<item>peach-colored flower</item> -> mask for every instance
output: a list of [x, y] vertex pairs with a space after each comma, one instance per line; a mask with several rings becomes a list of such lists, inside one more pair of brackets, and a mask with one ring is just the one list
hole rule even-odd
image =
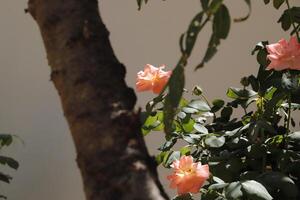
[[147, 64], [144, 69], [144, 71], [141, 71], [137, 73], [137, 77], [136, 86], [137, 91], [143, 91], [152, 90], [155, 94], [159, 94], [167, 83], [171, 75], [172, 71], [168, 71], [166, 72], [162, 70], [165, 68], [165, 65], [163, 65], [157, 68], [149, 64]]
[[281, 39], [278, 43], [267, 45], [266, 47], [269, 54], [267, 57], [271, 62], [267, 68], [268, 69], [273, 69], [277, 71], [283, 70], [285, 69], [300, 70], [300, 44], [297, 39], [296, 36], [292, 36], [289, 41], [284, 40], [286, 39]]
[[177, 188], [177, 192], [179, 195], [187, 193], [198, 193], [200, 189], [203, 185], [205, 181], [209, 178], [209, 166], [207, 165], [203, 165], [202, 166], [200, 162], [193, 163], [193, 157], [191, 156], [182, 156], [179, 160], [175, 160], [171, 166], [174, 170], [173, 174], [168, 176], [167, 175], [167, 179], [171, 181], [170, 186], [170, 188], [174, 188], [173, 189]]

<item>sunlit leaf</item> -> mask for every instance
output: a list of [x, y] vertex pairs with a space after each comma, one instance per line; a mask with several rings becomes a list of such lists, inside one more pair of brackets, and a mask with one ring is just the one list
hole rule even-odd
[[273, 198], [268, 192], [264, 186], [260, 183], [256, 181], [252, 180], [250, 180], [241, 183], [242, 187], [242, 191], [244, 191], [247, 195], [249, 199], [262, 200], [272, 200]]

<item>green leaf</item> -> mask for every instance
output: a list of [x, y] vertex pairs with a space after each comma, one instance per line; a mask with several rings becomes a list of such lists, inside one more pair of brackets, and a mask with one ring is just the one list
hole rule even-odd
[[164, 114], [164, 123], [165, 127], [164, 128], [165, 132], [167, 135], [171, 134], [172, 130], [172, 124], [174, 117], [176, 114], [177, 108], [181, 99], [183, 91], [185, 79], [184, 81], [184, 69], [181, 63], [179, 63], [173, 71], [170, 79], [168, 84], [169, 86], [169, 93], [166, 97], [165, 99]]
[[184, 107], [183, 106], [182, 111], [189, 114], [195, 114], [199, 112], [199, 110], [195, 108], [188, 107]]
[[231, 20], [229, 12], [227, 8], [223, 3], [215, 14], [213, 21], [213, 32], [217, 38], [222, 39], [226, 39], [229, 33], [230, 28]]
[[291, 92], [298, 91], [300, 89], [300, 85], [299, 82], [298, 77], [293, 75], [288, 72], [282, 75], [281, 85], [283, 90]]
[[166, 161], [168, 157], [170, 152], [166, 152], [164, 151], [160, 153], [155, 157], [155, 160], [157, 164], [158, 165], [159, 165], [165, 161]]
[[229, 185], [229, 183], [218, 183], [210, 185], [208, 189], [213, 190], [217, 190], [222, 189]]
[[282, 197], [279, 199], [297, 199], [298, 191], [298, 189], [293, 180], [287, 176], [279, 172], [268, 172], [261, 174], [256, 180], [263, 184], [271, 195], [275, 197]]
[[278, 23], [281, 23], [281, 26], [284, 31], [287, 31], [289, 28], [290, 30], [290, 28], [292, 24], [289, 14], [289, 12], [284, 12], [281, 16], [278, 21]]
[[171, 139], [165, 142], [158, 150], [163, 151], [167, 151], [171, 149], [177, 141], [177, 140], [178, 139], [175, 138]]
[[267, 58], [267, 55], [268, 53], [265, 46], [268, 45], [268, 41], [261, 41], [263, 42], [259, 42], [255, 47], [252, 52], [252, 55], [254, 55], [256, 51], [257, 52], [257, 56], [256, 56], [258, 63], [263, 67], [260, 67], [258, 76], [257, 77], [259, 81], [260, 79], [259, 74], [269, 74], [265, 69], [270, 62]]
[[209, 6], [208, 11], [208, 15], [210, 15], [214, 14], [218, 11], [221, 6], [223, 2], [223, 0], [212, 0], [211, 4]]
[[184, 107], [188, 105], [188, 102], [185, 98], [181, 98], [180, 103], [179, 101], [179, 106], [180, 108]]
[[249, 180], [241, 183], [242, 187], [242, 191], [246, 193], [249, 199], [262, 200], [271, 200], [273, 199], [271, 195], [270, 195], [266, 189], [262, 184], [258, 182], [253, 180]]
[[140, 10], [143, 2], [146, 4], [147, 4], [148, 0], [137, 0], [138, 8], [138, 10]]
[[230, 118], [233, 112], [233, 111], [232, 107], [224, 107], [221, 112], [221, 118], [222, 118], [227, 121], [229, 121]]
[[283, 92], [278, 90], [276, 91], [275, 91], [273, 95], [271, 100], [267, 102], [267, 103], [265, 107], [264, 117], [267, 119], [271, 116], [272, 116], [272, 114], [276, 109], [277, 111], [277, 104], [285, 98], [286, 96], [285, 92]]
[[191, 53], [195, 44], [198, 34], [201, 30], [203, 27], [202, 25], [201, 27], [202, 18], [204, 13], [203, 11], [199, 13], [193, 18], [193, 19], [190, 24], [188, 30], [186, 34], [186, 39], [185, 50], [184, 52], [189, 56]]
[[216, 53], [217, 51], [217, 47], [220, 43], [220, 39], [224, 39], [227, 38], [230, 28], [230, 17], [229, 12], [227, 8], [220, 0], [216, 0], [211, 3], [208, 15], [215, 13], [215, 15], [213, 21], [213, 32], [210, 39], [206, 52], [201, 62], [195, 69], [196, 70], [203, 67], [205, 63], [209, 61]]
[[207, 10], [208, 9], [209, 1], [210, 0], [200, 0], [202, 8], [204, 9], [202, 10]]
[[264, 0], [264, 3], [267, 4], [271, 1], [269, 0]]
[[240, 199], [243, 195], [242, 191], [241, 190], [241, 184], [238, 180], [237, 182], [233, 182], [228, 185], [225, 189], [225, 194], [226, 198], [228, 198], [230, 200], [235, 200]]
[[8, 134], [0, 134], [0, 145], [3, 146], [9, 146], [12, 142], [13, 140], [12, 135]]
[[295, 143], [300, 144], [300, 131], [296, 132], [295, 132], [288, 135], [288, 140], [291, 142]]
[[208, 134], [208, 131], [206, 127], [198, 123], [195, 123], [194, 125], [194, 129], [198, 132], [204, 134]]
[[291, 15], [292, 20], [297, 23], [299, 24], [300, 22], [300, 7], [293, 7], [284, 11], [285, 12]]
[[186, 113], [181, 111], [181, 113], [180, 111], [177, 115], [180, 119], [184, 119], [187, 115]]
[[249, 99], [249, 98], [254, 96], [258, 94], [254, 91], [249, 89], [243, 89], [231, 87], [227, 90], [227, 93], [226, 93], [229, 98], [236, 99], [240, 99], [245, 100]]
[[249, 129], [250, 125], [251, 124], [246, 124], [246, 125], [235, 129], [230, 131], [226, 131], [225, 134], [230, 137], [236, 137], [240, 136], [243, 132]]
[[137, 0], [138, 8], [140, 11], [142, 3], [143, 0]]
[[146, 110], [148, 114], [152, 113], [154, 108], [157, 104], [162, 103], [164, 99], [164, 95], [162, 94], [158, 94], [160, 95], [156, 97], [151, 101], [149, 101], [146, 105]]
[[277, 9], [279, 9], [281, 5], [286, 1], [284, 0], [273, 0], [273, 6]]
[[8, 175], [4, 174], [1, 172], [0, 173], [0, 181], [7, 182], [5, 183], [10, 183], [10, 180], [13, 178]]
[[190, 118], [192, 119], [190, 119], [187, 121], [182, 123], [182, 127], [183, 127], [185, 133], [189, 133], [193, 131], [194, 130], [194, 126], [195, 122], [194, 119]]
[[215, 101], [214, 99], [212, 103], [213, 105], [213, 106], [211, 110], [212, 112], [216, 112], [220, 110], [225, 104], [224, 100], [220, 99], [215, 99]]
[[0, 163], [4, 165], [6, 164], [10, 167], [14, 169], [18, 169], [19, 165], [19, 163], [15, 160], [12, 158], [4, 156], [0, 156]]
[[211, 36], [206, 52], [201, 62], [195, 69], [196, 70], [203, 67], [205, 63], [209, 61], [216, 53], [217, 51], [217, 47], [220, 43], [220, 39], [216, 37], [217, 36], [213, 33]]
[[[291, 105], [291, 109], [296, 110], [298, 110], [296, 109], [300, 110], [300, 104], [295, 103], [291, 103], [290, 107]], [[280, 105], [283, 106], [281, 107], [288, 109], [289, 108], [289, 104], [288, 103], [284, 103]]]
[[166, 167], [169, 167], [175, 160], [179, 160], [180, 156], [180, 152], [178, 151], [175, 151], [171, 152], [168, 158], [166, 163], [165, 164]]
[[181, 148], [180, 147], [180, 151], [179, 149], [181, 156], [184, 155], [190, 155], [191, 151], [191, 150], [190, 146], [185, 146]]
[[251, 74], [248, 78], [248, 80], [252, 88], [255, 92], [258, 92], [259, 88], [259, 83], [256, 77], [252, 75]]
[[219, 183], [225, 183], [223, 180], [215, 176], [212, 177], [212, 178], [214, 182]]
[[246, 154], [248, 157], [257, 159], [266, 156], [267, 152], [267, 149], [265, 145], [254, 144], [250, 146], [248, 146]]
[[156, 130], [157, 131], [161, 130], [163, 126], [162, 127], [163, 123], [162, 125], [163, 117], [163, 112], [161, 111], [157, 111], [154, 116], [150, 115], [147, 118], [144, 123], [142, 127], [143, 134], [146, 135], [152, 130]]
[[179, 45], [181, 53], [184, 54], [185, 52], [185, 46], [184, 41], [186, 34], [184, 33], [185, 34], [181, 34], [179, 41]]
[[222, 137], [216, 137], [218, 136], [210, 135], [212, 136], [208, 136], [205, 140], [205, 144], [210, 147], [214, 148], [218, 148], [223, 146], [225, 143], [225, 137], [221, 136]]
[[265, 142], [265, 144], [269, 145], [273, 145], [277, 146], [281, 144], [282, 143], [284, 138], [283, 135], [276, 135], [276, 136], [268, 138]]
[[200, 136], [196, 134], [184, 134], [183, 136], [182, 134], [182, 138], [188, 143], [191, 144], [195, 144], [199, 142]]
[[253, 55], [256, 53], [254, 52], [259, 52], [260, 50], [264, 50], [266, 45], [268, 45], [268, 41], [262, 41], [256, 44], [254, 49], [252, 50], [251, 54]]
[[269, 101], [270, 100], [272, 99], [274, 93], [276, 92], [277, 88], [272, 87], [270, 88], [265, 92], [264, 97], [265, 99]]
[[268, 131], [270, 133], [275, 134], [277, 133], [273, 126], [267, 121], [262, 119], [263, 120], [258, 120], [256, 123], [257, 127], [261, 129], [264, 129], [264, 131]]
[[264, 50], [260, 50], [257, 55], [257, 59], [258, 63], [264, 67], [268, 66], [270, 62], [267, 58], [267, 52], [264, 48]]
[[201, 100], [193, 100], [187, 105], [190, 107], [198, 110], [202, 112], [207, 112], [211, 110], [209, 105], [205, 102]]

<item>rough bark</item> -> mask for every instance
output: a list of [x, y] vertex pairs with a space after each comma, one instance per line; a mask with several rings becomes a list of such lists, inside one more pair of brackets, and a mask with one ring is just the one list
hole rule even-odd
[[109, 34], [102, 21], [99, 13], [97, 0], [29, 0], [27, 11], [33, 16], [39, 26], [45, 47], [49, 64], [51, 68], [51, 77], [60, 97], [64, 113], [70, 128], [77, 152], [77, 162], [83, 178], [84, 188], [87, 200], [119, 200], [123, 199], [130, 200], [155, 200], [168, 199], [157, 178], [156, 167], [146, 148], [140, 132], [139, 114], [133, 110], [137, 98], [132, 89], [128, 88], [124, 80], [125, 72], [125, 67], [119, 62], [114, 54], [109, 41]]

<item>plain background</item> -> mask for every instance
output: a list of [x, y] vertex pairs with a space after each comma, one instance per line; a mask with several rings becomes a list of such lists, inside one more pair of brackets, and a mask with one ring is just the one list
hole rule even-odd
[[[29, 15], [24, 13], [27, 0], [0, 0], [0, 132], [14, 134], [23, 139], [24, 144], [18, 139], [11, 147], [2, 153], [13, 156], [20, 162], [20, 168], [16, 171], [0, 167], [0, 170], [10, 173], [14, 178], [10, 185], [0, 183], [0, 193], [8, 195], [10, 200], [40, 200], [65, 199], [80, 200], [84, 199], [80, 174], [75, 163], [75, 150], [61, 108], [57, 93], [49, 79], [49, 69], [39, 31], [35, 23]], [[179, 58], [178, 38], [186, 29], [191, 19], [200, 9], [199, 0], [170, 0], [166, 1], [152, 0], [148, 5], [143, 7], [142, 11], [137, 11], [136, 0], [101, 0], [100, 6], [103, 19], [111, 33], [111, 41], [117, 56], [127, 67], [127, 81], [129, 86], [134, 87], [137, 70], [142, 70], [145, 64], [149, 63], [155, 65], [166, 64], [171, 70]], [[215, 58], [199, 71], [193, 73], [193, 68], [200, 62], [208, 42], [210, 31], [210, 24], [199, 37], [197, 44], [189, 63], [187, 71], [188, 76], [187, 89], [191, 89], [193, 85], [198, 84], [204, 89], [209, 99], [225, 96], [226, 89], [230, 86], [239, 86], [240, 77], [254, 73], [258, 68], [255, 57], [250, 55], [251, 50], [257, 42], [264, 40], [275, 42], [283, 37], [288, 39], [289, 35], [281, 30], [280, 25], [276, 23], [282, 10], [276, 11], [271, 5], [265, 6], [262, 1], [254, 0], [252, 15], [248, 21], [241, 23], [233, 23], [229, 39], [223, 41]], [[241, 0], [226, 1], [233, 17], [241, 17], [247, 13], [247, 5]], [[160, 145], [162, 137], [161, 133], [154, 133], [146, 138], [151, 153]], [[144, 106], [146, 101], [154, 96], [150, 93], [138, 93], [138, 106]], [[163, 184], [167, 187], [167, 183], [164, 176], [171, 171], [161, 171]], [[290, 0], [292, 5], [300, 5], [299, 0]]]

